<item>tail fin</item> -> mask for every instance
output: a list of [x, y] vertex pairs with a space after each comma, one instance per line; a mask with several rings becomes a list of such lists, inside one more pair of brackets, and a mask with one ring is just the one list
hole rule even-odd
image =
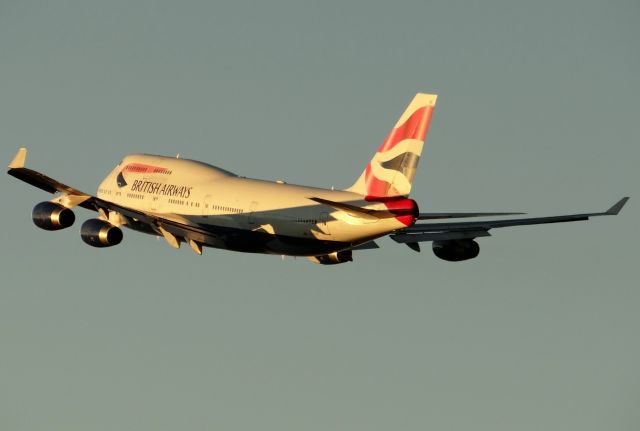
[[431, 94], [418, 93], [409, 105], [354, 185], [345, 190], [363, 195], [373, 200], [380, 198], [384, 199], [398, 197], [408, 197], [428, 130], [430, 120], [436, 103], [437, 95]]

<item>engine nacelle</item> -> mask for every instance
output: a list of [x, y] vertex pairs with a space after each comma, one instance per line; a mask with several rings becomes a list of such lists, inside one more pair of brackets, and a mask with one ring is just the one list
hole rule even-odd
[[312, 256], [307, 258], [312, 262], [318, 264], [327, 265], [331, 265], [353, 261], [352, 254], [352, 250], [345, 250], [319, 256]]
[[109, 247], [119, 244], [123, 238], [123, 234], [121, 229], [105, 221], [98, 219], [89, 219], [82, 224], [81, 231], [81, 237], [84, 242], [93, 247]]
[[68, 228], [74, 224], [75, 220], [75, 216], [72, 210], [61, 205], [51, 202], [41, 202], [34, 207], [32, 213], [32, 219], [35, 225], [42, 229], [52, 231]]
[[462, 261], [474, 258], [479, 255], [480, 248], [477, 242], [472, 239], [463, 239], [461, 240], [434, 241], [432, 247], [434, 254], [439, 258], [448, 261], [455, 262]]

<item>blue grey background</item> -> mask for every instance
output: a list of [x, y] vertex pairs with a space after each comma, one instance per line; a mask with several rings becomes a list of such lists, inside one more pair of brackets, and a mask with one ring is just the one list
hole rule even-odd
[[[110, 250], [91, 249], [79, 240], [78, 227], [52, 233], [38, 230], [29, 219], [32, 206], [51, 196], [5, 175], [0, 185], [3, 198], [0, 264], [0, 426], [2, 430], [328, 430], [540, 430], [637, 430], [640, 426], [640, 370], [637, 206], [639, 146], [640, 4], [635, 0], [587, 1], [242, 2], [61, 0], [56, 2], [1, 0], [0, 5], [0, 156], [7, 164], [21, 145], [30, 148], [28, 165], [89, 193], [126, 153], [145, 152], [200, 159], [247, 176], [311, 185], [345, 187], [355, 180], [413, 95], [421, 90], [440, 94], [412, 195], [424, 211], [525, 211], [536, 216], [605, 209], [625, 194], [633, 197], [621, 215], [568, 224], [495, 230], [493, 238], [482, 239], [479, 259], [457, 265], [437, 260], [427, 248], [420, 255], [385, 238], [381, 250], [357, 252], [354, 263], [328, 268], [302, 260], [210, 250], [199, 258], [188, 247], [177, 251], [158, 239], [126, 230], [124, 243]], [[79, 209], [78, 224], [93, 214]]]

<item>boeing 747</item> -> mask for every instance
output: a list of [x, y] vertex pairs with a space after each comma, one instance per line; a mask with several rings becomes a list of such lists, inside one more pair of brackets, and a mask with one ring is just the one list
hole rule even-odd
[[175, 249], [185, 242], [199, 255], [208, 247], [244, 252], [306, 257], [317, 264], [336, 264], [352, 261], [353, 250], [379, 248], [374, 240], [386, 236], [419, 252], [421, 242], [431, 242], [433, 251], [438, 258], [448, 261], [460, 261], [475, 258], [480, 250], [476, 238], [490, 236], [489, 230], [503, 227], [587, 220], [592, 216], [617, 215], [629, 198], [623, 198], [606, 211], [546, 217], [453, 222], [449, 219], [514, 215], [523, 213], [421, 213], [417, 203], [409, 197], [437, 98], [435, 94], [420, 93], [415, 96], [355, 183], [342, 191], [246, 178], [209, 164], [193, 160], [145, 154], [128, 154], [102, 181], [95, 195], [88, 194], [24, 166], [28, 150], [21, 148], [9, 166], [9, 174], [25, 182], [55, 195], [51, 200], [39, 203], [33, 208], [32, 219], [37, 227], [51, 231], [68, 228], [75, 223], [74, 207], [82, 207], [97, 213], [97, 217], [86, 220], [79, 229], [82, 240], [92, 247], [108, 247], [118, 245], [123, 239], [122, 227], [161, 237]]

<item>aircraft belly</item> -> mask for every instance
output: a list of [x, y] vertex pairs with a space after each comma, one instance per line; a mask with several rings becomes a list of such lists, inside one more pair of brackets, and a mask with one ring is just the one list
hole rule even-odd
[[351, 247], [351, 243], [345, 242], [320, 240], [313, 238], [307, 238], [271, 233], [261, 229], [250, 230], [233, 227], [208, 224], [199, 224], [197, 231], [190, 227], [173, 224], [162, 225], [166, 230], [179, 237], [191, 239], [209, 247], [224, 249], [241, 252], [301, 256], [312, 256], [325, 254]]

